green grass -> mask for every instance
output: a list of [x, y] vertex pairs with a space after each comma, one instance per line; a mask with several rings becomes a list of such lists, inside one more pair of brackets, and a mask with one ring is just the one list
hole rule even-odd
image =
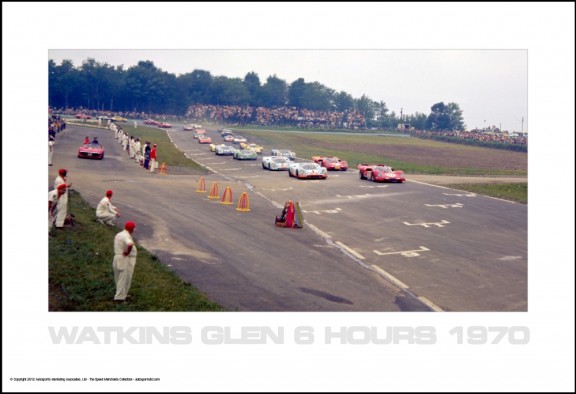
[[94, 221], [95, 209], [89, 206], [77, 192], [71, 191], [69, 204], [73, 205], [76, 222], [75, 227], [67, 227], [63, 230], [52, 229], [53, 236], [49, 238], [49, 311], [224, 311], [222, 307], [212, 302], [203, 294], [188, 283], [182, 280], [159, 261], [157, 257], [146, 250], [137, 243], [138, 252], [137, 261], [129, 294], [131, 298], [128, 302], [120, 304], [114, 302], [115, 286], [112, 266], [113, 256], [113, 241], [120, 228], [108, 227]]
[[259, 143], [267, 147], [287, 148], [297, 152], [299, 157], [310, 157], [314, 155], [328, 155], [337, 156], [347, 160], [351, 168], [355, 167], [360, 163], [367, 163], [384, 162], [395, 168], [400, 168], [407, 174], [425, 174], [474, 176], [483, 175], [487, 176], [498, 175], [525, 176], [527, 171], [522, 171], [491, 169], [482, 169], [459, 166], [455, 167], [441, 166], [434, 166], [418, 163], [418, 157], [412, 157], [407, 160], [400, 160], [378, 154], [372, 154], [358, 151], [354, 149], [354, 144], [389, 145], [411, 146], [422, 148], [444, 148], [475, 151], [489, 148], [483, 148], [453, 144], [438, 141], [401, 137], [381, 137], [366, 135], [351, 135], [347, 134], [337, 135], [318, 134], [310, 131], [302, 132], [284, 132], [264, 130], [257, 130], [246, 128], [241, 133], [257, 138]]
[[[157, 160], [160, 164], [165, 163], [169, 167], [185, 167], [197, 169], [199, 172], [206, 173], [206, 169], [184, 155], [184, 153], [175, 147], [170, 140], [165, 130], [140, 125], [136, 128], [130, 123], [119, 123], [119, 125], [129, 136], [133, 136], [140, 139], [142, 144], [146, 141], [150, 141], [152, 146], [153, 144], [157, 144]], [[192, 133], [189, 137], [192, 138]]]
[[503, 199], [517, 202], [527, 204], [528, 185], [524, 183], [504, 183], [500, 184], [492, 183], [490, 184], [452, 184], [447, 186], [455, 189], [468, 191], [475, 193]]

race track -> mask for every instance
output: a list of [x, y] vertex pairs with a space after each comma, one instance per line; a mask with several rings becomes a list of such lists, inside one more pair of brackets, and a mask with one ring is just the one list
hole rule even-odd
[[[94, 208], [106, 189], [114, 189], [114, 202], [122, 213], [122, 221], [135, 220], [138, 225], [135, 235], [139, 244], [158, 255], [162, 262], [227, 309], [241, 311], [527, 311], [527, 205], [520, 204], [410, 180], [403, 184], [378, 184], [359, 179], [358, 171], [330, 172], [327, 180], [300, 180], [288, 177], [287, 173], [263, 170], [260, 161], [241, 161], [214, 155], [208, 145], [198, 144], [191, 133], [178, 127], [166, 131], [174, 144], [189, 157], [215, 172], [204, 176], [207, 192], [196, 192], [201, 174], [168, 171], [167, 175], [150, 174], [129, 158], [108, 130], [71, 126], [58, 135], [49, 180], [50, 185], [60, 168], [67, 168], [72, 185]], [[288, 199], [301, 202], [306, 226], [302, 229], [275, 228], [274, 219]], [[75, 152], [85, 135], [97, 136], [107, 150], [103, 161], [78, 159]], [[248, 197], [250, 212], [236, 210], [240, 195], [245, 192]], [[220, 199], [227, 187], [231, 189], [233, 205], [222, 204]], [[215, 182], [219, 188], [219, 199], [209, 199], [207, 195]], [[215, 130], [207, 130], [215, 143], [222, 139]]]

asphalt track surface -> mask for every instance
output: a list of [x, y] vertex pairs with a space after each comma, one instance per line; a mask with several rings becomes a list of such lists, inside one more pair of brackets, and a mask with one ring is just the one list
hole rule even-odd
[[[151, 174], [128, 157], [109, 130], [70, 125], [56, 139], [53, 167], [49, 167], [49, 186], [60, 168], [68, 168], [71, 185], [95, 208], [107, 189], [114, 190], [113, 202], [122, 214], [118, 225], [133, 219], [137, 224], [135, 236], [138, 243], [156, 255], [184, 280], [191, 283], [227, 309], [237, 311], [527, 311], [527, 205], [484, 196], [408, 179], [405, 184], [381, 184], [359, 179], [358, 171], [330, 172], [327, 180], [300, 180], [288, 177], [287, 173], [262, 170], [261, 161], [241, 161], [213, 155], [208, 145], [199, 144], [192, 134], [178, 126], [167, 131], [174, 144], [188, 156], [215, 172], [206, 174], [168, 170], [166, 175]], [[300, 201], [306, 225], [301, 230], [274, 227], [274, 216], [279, 215], [285, 200]], [[96, 136], [107, 151], [104, 160], [77, 159], [76, 153], [85, 135]], [[245, 192], [248, 198], [250, 212], [237, 211], [239, 196]], [[232, 204], [222, 204], [223, 191], [229, 187], [232, 194]], [[218, 199], [207, 198], [214, 184], [218, 187]], [[207, 130], [215, 143], [222, 143], [215, 130]], [[201, 176], [205, 180], [206, 192], [198, 192]], [[162, 146], [158, 160], [162, 162]]]

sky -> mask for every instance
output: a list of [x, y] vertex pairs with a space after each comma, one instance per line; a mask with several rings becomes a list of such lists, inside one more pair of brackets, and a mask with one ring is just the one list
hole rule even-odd
[[[3, 387], [7, 391], [315, 391], [469, 391], [505, 391], [574, 392], [574, 211], [575, 127], [574, 116], [575, 36], [574, 3], [194, 3], [149, 2], [132, 3], [32, 3], [2, 2], [2, 243]], [[75, 64], [91, 54], [99, 61], [129, 65], [156, 51], [161, 56], [151, 59], [158, 67], [177, 74], [204, 67], [214, 75], [241, 76], [255, 70], [263, 81], [270, 73], [288, 81], [299, 77], [356, 95], [365, 93], [374, 100], [383, 100], [393, 111], [425, 112], [439, 100], [459, 103], [469, 127], [502, 123], [502, 128], [519, 129], [522, 116], [529, 134], [528, 243], [529, 311], [524, 313], [170, 313], [56, 313], [47, 311], [48, 245], [44, 223], [46, 194], [52, 181], [40, 167], [46, 168], [46, 122], [48, 106], [47, 59], [64, 48], [81, 54]], [[47, 328], [98, 327], [191, 327], [196, 334], [202, 327], [284, 327], [287, 343], [275, 345], [206, 345], [196, 337], [190, 345], [60, 345], [52, 343]], [[438, 334], [435, 345], [403, 344], [384, 346], [341, 344], [326, 345], [317, 338], [309, 345], [297, 345], [289, 336], [299, 326], [312, 327], [319, 334], [326, 328], [352, 327], [413, 329], [431, 326]], [[478, 327], [528, 328], [530, 343], [516, 346], [505, 336], [499, 344], [457, 343], [453, 332], [478, 333]], [[25, 377], [117, 377], [160, 377], [160, 382], [147, 384], [102, 382], [19, 382], [10, 379]], [[123, 57], [119, 59], [96, 56], [103, 48]], [[347, 51], [350, 56], [332, 57], [328, 50]], [[194, 58], [183, 59], [184, 50], [195, 50]], [[290, 50], [287, 56], [275, 56], [278, 50]], [[258, 50], [260, 56], [247, 56], [248, 50]]]
[[257, 73], [263, 85], [269, 76], [275, 75], [289, 84], [301, 77], [307, 82], [318, 82], [338, 92], [343, 90], [356, 98], [366, 95], [373, 100], [385, 102], [389, 110], [398, 116], [419, 113], [429, 114], [432, 106], [439, 102], [459, 104], [468, 130], [493, 126], [510, 131], [528, 131], [528, 51], [524, 49], [439, 50], [429, 49], [351, 49], [233, 50], [199, 50], [181, 49], [177, 50], [91, 49], [49, 49], [49, 58], [60, 64], [66, 59], [71, 60], [77, 68], [88, 58], [115, 66], [123, 65], [127, 69], [142, 60], [150, 60], [159, 68], [175, 75], [189, 73], [196, 69], [208, 71], [214, 76], [223, 76], [243, 79], [248, 72]]

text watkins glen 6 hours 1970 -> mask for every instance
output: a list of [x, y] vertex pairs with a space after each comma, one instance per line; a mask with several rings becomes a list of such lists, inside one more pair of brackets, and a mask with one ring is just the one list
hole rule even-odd
[[384, 345], [406, 344], [429, 345], [438, 343], [438, 338], [451, 343], [473, 345], [508, 343], [514, 345], [530, 343], [530, 332], [528, 327], [522, 326], [457, 326], [447, 330], [439, 330], [433, 326], [392, 326], [386, 327], [358, 325], [354, 326], [333, 326], [320, 328], [311, 326], [298, 326], [288, 330], [284, 327], [260, 326], [246, 326], [242, 327], [220, 326], [193, 327], [187, 326], [155, 327], [148, 326], [136, 327], [101, 326], [97, 327], [47, 327], [53, 344], [159, 344], [182, 345], [196, 343], [208, 345], [237, 345], [278, 344], [291, 343], [299, 345], [306, 345], [318, 343], [324, 344], [361, 345], [365, 344]]

